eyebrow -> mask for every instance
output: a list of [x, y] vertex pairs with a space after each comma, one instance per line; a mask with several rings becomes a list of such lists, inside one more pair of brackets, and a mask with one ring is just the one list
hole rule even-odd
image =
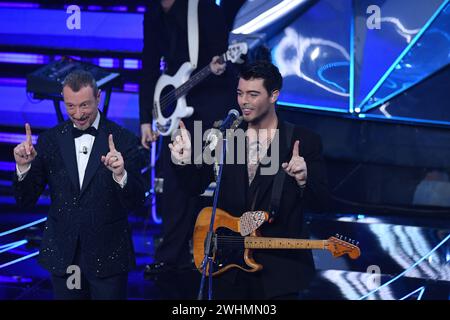
[[[78, 105], [80, 105], [90, 102], [91, 100], [90, 99], [88, 100], [83, 101]], [[76, 105], [72, 102], [68, 102], [65, 104]]]
[[[262, 92], [255, 90], [249, 90], [245, 92], [248, 93], [255, 93], [259, 94]], [[244, 92], [240, 89], [237, 89], [237, 92]]]

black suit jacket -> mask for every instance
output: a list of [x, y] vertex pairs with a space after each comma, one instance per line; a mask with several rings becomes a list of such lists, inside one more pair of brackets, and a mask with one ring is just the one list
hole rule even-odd
[[[287, 141], [285, 123], [279, 120], [279, 156], [278, 170], [282, 170], [281, 163], [291, 160], [293, 145], [297, 139], [300, 143], [299, 148], [300, 156], [304, 157], [307, 167], [308, 176], [306, 188], [302, 191], [293, 177], [286, 175], [280, 203], [280, 207], [273, 223], [265, 223], [260, 229], [262, 236], [271, 237], [298, 238], [308, 238], [309, 234], [303, 220], [303, 213], [305, 209], [320, 211], [326, 210], [329, 197], [326, 174], [322, 153], [322, 146], [320, 136], [304, 128], [298, 127], [294, 128], [291, 141]], [[269, 298], [298, 291], [307, 286], [314, 273], [314, 266], [311, 250], [254, 250], [254, 259], [264, 266], [261, 275], [266, 297]], [[260, 167], [250, 187], [248, 183], [247, 163], [243, 164], [225, 164], [223, 171], [218, 203], [218, 207], [235, 216], [240, 216], [245, 212], [251, 210], [260, 210], [269, 211], [273, 184], [275, 175], [260, 175]], [[211, 166], [204, 166], [200, 169], [192, 165], [177, 168], [179, 176], [190, 189], [196, 192], [202, 192], [209, 182], [212, 181]], [[222, 277], [227, 277], [231, 282], [238, 272], [244, 272], [236, 269], [225, 272]], [[193, 175], [202, 176], [199, 180], [192, 180]], [[242, 129], [247, 129], [245, 124]], [[268, 153], [272, 152], [270, 147]]]
[[[36, 145], [37, 155], [24, 179], [20, 183], [14, 173], [14, 187], [16, 202], [22, 207], [33, 207], [45, 187], [49, 186], [51, 202], [38, 260], [41, 265], [55, 275], [63, 275], [74, 260], [78, 245], [85, 264], [83, 271], [101, 277], [105, 277], [128, 271], [135, 266], [134, 251], [127, 216], [128, 212], [142, 204], [145, 196], [145, 183], [140, 174], [141, 160], [138, 150], [138, 139], [130, 132], [106, 119], [102, 115], [99, 125], [98, 134], [93, 145], [82, 186], [80, 191], [74, 139], [71, 132], [73, 125], [71, 121], [67, 121], [41, 134]], [[128, 176], [126, 185], [123, 189], [113, 180], [112, 173], [101, 162], [101, 156], [109, 153], [108, 138], [109, 134], [113, 135], [116, 149], [123, 155]]]

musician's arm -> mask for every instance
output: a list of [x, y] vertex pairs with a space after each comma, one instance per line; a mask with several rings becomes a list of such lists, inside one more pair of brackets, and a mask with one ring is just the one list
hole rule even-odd
[[198, 166], [193, 164], [185, 165], [180, 165], [172, 164], [175, 166], [175, 170], [177, 178], [184, 189], [189, 195], [196, 196], [202, 194], [208, 186], [214, 180], [213, 165], [204, 165]]
[[328, 188], [327, 176], [325, 163], [323, 157], [321, 138], [316, 134], [309, 136], [311, 137], [304, 142], [305, 151], [304, 157], [308, 170], [308, 176], [306, 186], [303, 193], [303, 197], [307, 208], [312, 211], [325, 212], [328, 208], [330, 201], [330, 194]]
[[150, 10], [144, 14], [143, 29], [144, 39], [142, 59], [142, 65], [143, 71], [139, 91], [139, 111], [140, 123], [151, 123], [153, 119], [152, 115], [154, 90], [158, 79], [160, 75], [159, 66], [160, 53], [157, 46], [155, 44], [158, 40], [157, 28], [155, 27], [154, 18], [151, 14]]
[[[201, 47], [201, 56], [206, 59], [203, 63], [209, 63], [211, 58], [215, 56], [219, 56], [228, 50], [228, 32], [225, 18], [222, 11], [213, 3], [205, 1], [199, 3], [199, 26], [201, 38], [199, 42], [204, 44]], [[208, 87], [223, 87], [223, 81], [222, 76], [210, 76], [208, 79]], [[198, 62], [202, 65], [202, 60]], [[219, 75], [223, 73], [221, 72], [216, 74]]]
[[224, 16], [222, 10], [213, 3], [204, 1], [199, 3], [199, 27], [201, 35], [204, 37], [205, 41], [203, 43], [207, 46], [205, 47], [202, 46], [202, 50], [206, 50], [206, 52], [213, 55], [217, 55], [221, 54], [227, 50], [228, 46], [228, 32]]

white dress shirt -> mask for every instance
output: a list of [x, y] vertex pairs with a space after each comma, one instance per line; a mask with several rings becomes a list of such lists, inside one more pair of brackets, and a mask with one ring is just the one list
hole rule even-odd
[[[82, 186], [86, 169], [92, 149], [96, 137], [89, 134], [84, 134], [79, 137], [74, 139], [75, 144], [75, 148], [77, 160], [78, 173], [80, 190]], [[97, 116], [95, 120], [91, 126], [98, 130], [99, 123], [100, 119], [100, 114], [101, 113], [97, 112]]]

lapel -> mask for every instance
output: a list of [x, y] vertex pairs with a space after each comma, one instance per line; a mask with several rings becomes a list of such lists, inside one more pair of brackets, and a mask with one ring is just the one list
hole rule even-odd
[[[255, 204], [261, 203], [261, 199], [265, 197], [266, 193], [269, 191], [275, 177], [276, 173], [272, 175], [261, 175], [261, 165], [258, 167], [256, 175], [250, 186], [250, 194], [256, 195], [256, 199]], [[272, 158], [277, 157], [278, 159], [278, 168], [277, 172], [282, 169], [281, 164], [286, 161], [288, 162], [290, 159], [290, 155], [289, 153], [291, 149], [290, 142], [288, 144], [286, 141], [286, 131], [284, 122], [279, 118], [278, 130], [278, 136], [279, 150], [278, 155], [272, 154], [272, 143], [269, 147], [267, 154], [270, 154]], [[270, 166], [270, 163], [265, 166]], [[268, 163], [265, 160], [264, 163]], [[257, 191], [257, 194], [254, 193]]]
[[247, 167], [246, 163], [242, 164], [239, 164], [235, 165], [235, 170], [234, 175], [239, 178], [240, 176], [240, 181], [236, 181], [236, 183], [233, 188], [235, 190], [233, 193], [237, 199], [236, 198], [236, 203], [242, 204], [247, 207], [248, 207], [247, 201], [248, 199], [249, 188], [248, 181], [248, 174]]
[[[245, 154], [244, 163], [238, 163], [239, 156], [238, 152], [243, 150], [238, 150], [239, 143], [234, 142], [234, 154], [233, 165], [224, 165], [224, 176], [226, 176], [227, 185], [229, 189], [233, 195], [234, 203], [240, 206], [247, 207], [247, 203], [249, 187], [248, 182], [247, 160], [247, 156], [245, 150], [244, 152]], [[245, 132], [247, 129], [247, 124], [243, 121], [238, 128], [241, 129]], [[228, 146], [228, 150], [230, 150]], [[245, 148], [246, 151], [246, 145]]]
[[104, 164], [101, 163], [101, 156], [105, 155], [109, 152], [108, 137], [108, 132], [104, 116], [100, 114], [101, 117], [98, 129], [98, 134], [94, 142], [93, 148], [89, 157], [89, 160], [86, 169], [82, 187], [80, 193], [80, 197], [86, 189], [96, 172], [99, 166]]
[[60, 133], [57, 137], [57, 139], [61, 152], [61, 154], [71, 182], [72, 182], [76, 189], [76, 190], [80, 190], [78, 173], [77, 162], [75, 147], [75, 142], [73, 138], [71, 129], [73, 125], [70, 120], [65, 123]]

